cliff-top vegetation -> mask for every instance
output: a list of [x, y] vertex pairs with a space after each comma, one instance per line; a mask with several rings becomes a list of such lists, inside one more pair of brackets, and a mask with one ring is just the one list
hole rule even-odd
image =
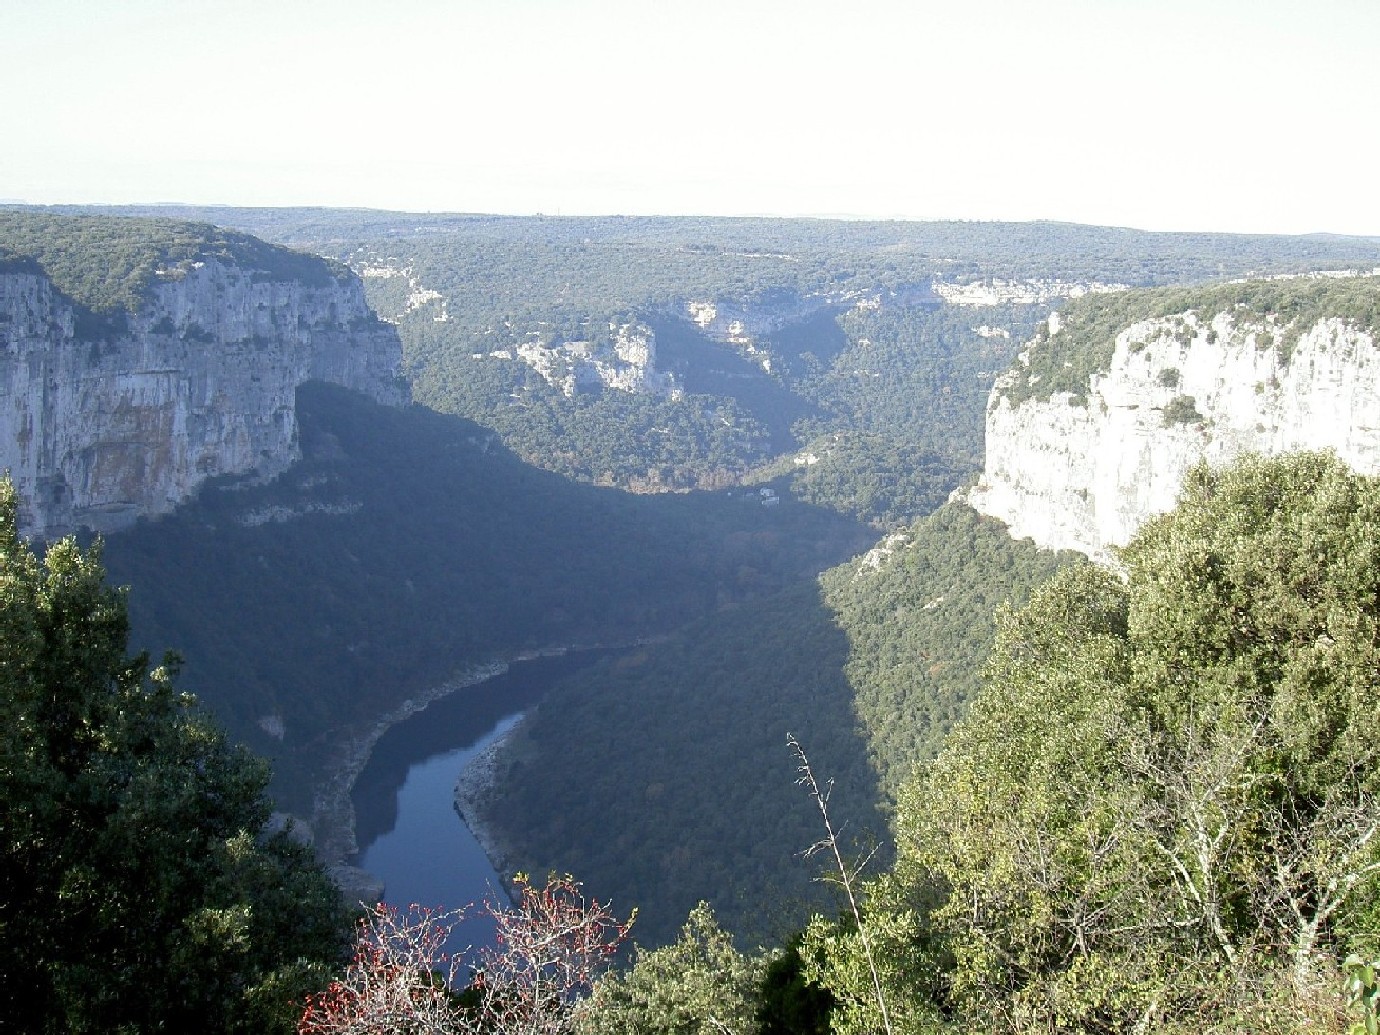
[[[1047, 326], [1039, 329], [1027, 352], [1028, 365], [1018, 369], [1002, 393], [1014, 404], [1030, 399], [1048, 399], [1059, 393], [1072, 393], [1076, 401], [1084, 398], [1093, 376], [1109, 371], [1118, 334], [1139, 322], [1191, 316], [1204, 326], [1220, 313], [1228, 313], [1236, 320], [1269, 328], [1260, 344], [1279, 346], [1281, 360], [1287, 362], [1297, 338], [1323, 319], [1339, 319], [1380, 338], [1380, 277], [1356, 276], [1248, 280], [1201, 287], [1162, 287], [1088, 296], [1069, 302], [1059, 313], [1059, 330], [1051, 335]], [[1178, 331], [1187, 342], [1194, 332], [1182, 321]]]
[[166, 218], [136, 219], [112, 215], [71, 216], [40, 209], [0, 209], [0, 262], [6, 252], [35, 259], [63, 294], [91, 312], [110, 315], [137, 311], [151, 286], [160, 279], [181, 276], [195, 263], [214, 259], [278, 279], [324, 285], [345, 273], [341, 267], [321, 258], [265, 242], [250, 235], [210, 225]]

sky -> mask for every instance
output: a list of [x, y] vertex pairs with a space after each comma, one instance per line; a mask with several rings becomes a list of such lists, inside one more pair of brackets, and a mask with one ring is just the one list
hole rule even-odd
[[761, 215], [899, 219], [1054, 220], [1166, 230], [1380, 235], [1380, 0], [787, 0], [1, 0], [0, 34], [0, 201], [43, 203], [310, 205], [525, 214]]

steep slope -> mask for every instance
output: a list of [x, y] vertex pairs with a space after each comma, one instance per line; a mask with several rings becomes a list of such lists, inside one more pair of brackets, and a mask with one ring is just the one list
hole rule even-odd
[[359, 280], [345, 268], [211, 227], [160, 221], [0, 212], [0, 294], [0, 465], [9, 469], [24, 502], [22, 522], [25, 532], [47, 538], [82, 525], [106, 532], [170, 510], [216, 474], [277, 475], [299, 456], [295, 392], [308, 379], [333, 382], [395, 405], [408, 399], [400, 378], [401, 348], [395, 329], [377, 320], [366, 303]]
[[592, 643], [625, 643], [667, 631], [703, 614], [774, 591], [845, 557], [870, 538], [862, 527], [831, 513], [786, 500], [771, 508], [741, 493], [636, 495], [578, 484], [519, 462], [485, 428], [419, 407], [387, 407], [335, 386], [310, 382], [297, 391], [303, 459], [270, 483], [217, 478], [175, 513], [107, 536], [105, 559], [114, 581], [132, 585], [133, 644], [154, 654], [173, 647], [187, 657], [186, 682], [235, 735], [276, 763], [275, 793], [285, 808], [311, 816], [317, 792], [338, 774], [341, 748], [365, 742], [382, 717], [429, 695], [462, 673], [539, 648]]
[[[882, 394], [892, 415], [919, 389], [933, 398], [950, 386], [967, 401], [968, 385], [916, 384], [913, 370], [878, 368], [884, 347], [869, 330], [845, 334], [840, 324], [891, 311], [915, 313], [933, 309], [1022, 341], [1029, 331], [990, 318], [993, 307], [1050, 311], [1068, 297], [1110, 286], [1201, 282], [1208, 278], [1377, 265], [1380, 239], [1155, 233], [1052, 223], [1012, 224], [615, 217], [532, 218], [328, 210], [257, 210], [218, 208], [180, 211], [333, 257], [360, 273], [374, 309], [397, 324], [415, 397], [424, 404], [490, 426], [523, 459], [581, 480], [650, 492], [751, 482], [768, 466], [809, 448], [822, 457], [820, 435], [854, 436], [827, 477], [835, 501], [856, 498], [854, 512], [894, 528], [932, 508], [932, 488], [943, 498], [980, 463], [981, 447], [955, 455], [914, 439], [891, 428], [878, 443], [872, 414]], [[876, 444], [894, 455], [934, 451], [949, 476], [928, 478], [891, 499], [874, 487], [901, 472], [896, 463], [879, 470], [866, 458]], [[619, 361], [608, 325], [633, 322], [654, 330], [655, 364]], [[979, 388], [977, 429], [991, 374]], [[980, 368], [1004, 370], [1009, 355]]]
[[639, 908], [637, 939], [644, 947], [672, 940], [690, 907], [711, 900], [717, 916], [747, 944], [783, 939], [816, 912], [831, 912], [840, 906], [818, 881], [824, 861], [801, 855], [823, 835], [817, 810], [795, 778], [785, 735], [797, 735], [821, 778], [836, 781], [831, 806], [845, 852], [859, 859], [881, 844], [869, 874], [885, 864], [889, 802], [917, 760], [932, 755], [975, 691], [992, 634], [992, 611], [1004, 601], [1024, 602], [1031, 589], [1070, 558], [1010, 540], [999, 523], [951, 503], [862, 556], [825, 572], [819, 579], [708, 617], [660, 643], [578, 675], [553, 690], [498, 754], [492, 785], [477, 793], [468, 779], [464, 814], [479, 817], [498, 847], [500, 872], [574, 872], [596, 890]]
[[1217, 467], [1245, 453], [1272, 455], [1301, 450], [1330, 449], [1359, 473], [1380, 472], [1380, 277], [1359, 276], [1247, 282], [1191, 291], [1138, 292], [1076, 304], [1050, 320], [1048, 332], [1038, 335], [1017, 366], [997, 382], [988, 404], [986, 464], [980, 483], [966, 497], [976, 509], [1005, 521], [1015, 537], [1029, 536], [1039, 545], [1102, 556], [1108, 546], [1123, 545], [1149, 517], [1172, 510], [1186, 470], [1203, 459]]

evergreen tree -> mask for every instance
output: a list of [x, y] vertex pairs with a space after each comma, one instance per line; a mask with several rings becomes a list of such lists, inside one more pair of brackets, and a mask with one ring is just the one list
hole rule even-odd
[[283, 833], [266, 835], [268, 766], [230, 743], [175, 685], [176, 658], [152, 668], [146, 656], [127, 657], [127, 615], [123, 594], [105, 585], [98, 547], [84, 552], [71, 538], [49, 546], [41, 560], [18, 535], [15, 491], [7, 479], [0, 483], [0, 934], [8, 950], [0, 959], [0, 1014], [18, 1030], [42, 1032], [185, 1031], [292, 1031], [301, 997], [324, 982], [348, 935], [337, 892], [306, 850]]
[[[1380, 909], [1380, 742], [1380, 485], [1325, 455], [1301, 455], [1191, 473], [1178, 511], [1148, 525], [1121, 554], [1121, 572], [1085, 565], [1062, 570], [1022, 611], [1003, 614], [984, 690], [939, 757], [904, 788], [898, 803], [898, 863], [873, 889], [869, 924], [886, 950], [890, 990], [930, 1024], [953, 1014], [1011, 1030], [1303, 1030], [1339, 1012], [1340, 962], [1350, 951], [1372, 953]], [[817, 927], [814, 940], [833, 954], [825, 975], [846, 1006], [865, 1003], [867, 989], [845, 980], [857, 941]]]
[[593, 995], [580, 1006], [577, 1028], [580, 1035], [746, 1035], [755, 1030], [755, 1018], [760, 1006], [758, 990], [767, 962], [764, 957], [746, 957], [735, 949], [731, 937], [720, 928], [708, 903], [701, 902], [691, 911], [677, 942], [651, 951], [636, 951], [631, 968], [624, 974], [610, 973], [595, 984]]

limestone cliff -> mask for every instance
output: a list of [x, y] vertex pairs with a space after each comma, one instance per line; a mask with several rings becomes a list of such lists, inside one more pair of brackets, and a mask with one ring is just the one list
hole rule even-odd
[[651, 328], [640, 322], [615, 322], [608, 323], [608, 333], [585, 340], [574, 340], [545, 343], [537, 335], [516, 347], [516, 356], [569, 398], [584, 390], [605, 388], [629, 393], [648, 394], [677, 398], [681, 395], [672, 375], [656, 368], [656, 338]]
[[1104, 293], [1128, 290], [1125, 284], [1053, 279], [1006, 280], [999, 278], [985, 278], [972, 281], [956, 282], [934, 281], [933, 288], [935, 295], [948, 304], [978, 307], [1018, 304], [1046, 304], [1063, 299], [1078, 298], [1090, 293]]
[[[985, 471], [967, 499], [976, 509], [1005, 521], [1015, 537], [1030, 537], [1040, 545], [1106, 556], [1109, 546], [1125, 544], [1146, 520], [1173, 508], [1185, 472], [1202, 459], [1217, 466], [1249, 451], [1269, 455], [1298, 450], [1332, 449], [1358, 472], [1380, 473], [1380, 336], [1373, 325], [1380, 298], [1380, 279], [1361, 276], [1338, 304], [1329, 303], [1325, 285], [1312, 295], [1298, 290], [1272, 304], [1272, 287], [1253, 288], [1248, 305], [1221, 291], [1180, 312], [1136, 320], [1116, 333], [1109, 364], [1090, 378], [1085, 392], [1058, 391], [1046, 399], [1030, 392], [1032, 351], [997, 383], [988, 404]], [[1032, 348], [1059, 350], [1062, 329], [1056, 313], [1050, 333]]]
[[306, 380], [319, 379], [359, 390], [383, 402], [402, 403], [408, 391], [399, 377], [401, 349], [395, 330], [374, 317], [353, 274], [293, 254], [292, 263], [315, 263], [311, 277], [239, 261], [234, 254], [210, 253], [151, 271], [129, 310], [98, 314], [57, 289], [45, 268], [33, 261], [0, 264], [0, 467], [8, 468], [23, 500], [23, 530], [46, 538], [84, 525], [103, 532], [172, 509], [209, 476], [254, 472], [268, 477], [298, 458], [295, 390]]
[[821, 310], [837, 303], [826, 296], [816, 294], [801, 296], [792, 291], [778, 290], [750, 300], [691, 301], [685, 304], [684, 312], [711, 340], [732, 346], [755, 358], [759, 365], [768, 373], [772, 371], [771, 355], [762, 340], [790, 324], [803, 321]]

